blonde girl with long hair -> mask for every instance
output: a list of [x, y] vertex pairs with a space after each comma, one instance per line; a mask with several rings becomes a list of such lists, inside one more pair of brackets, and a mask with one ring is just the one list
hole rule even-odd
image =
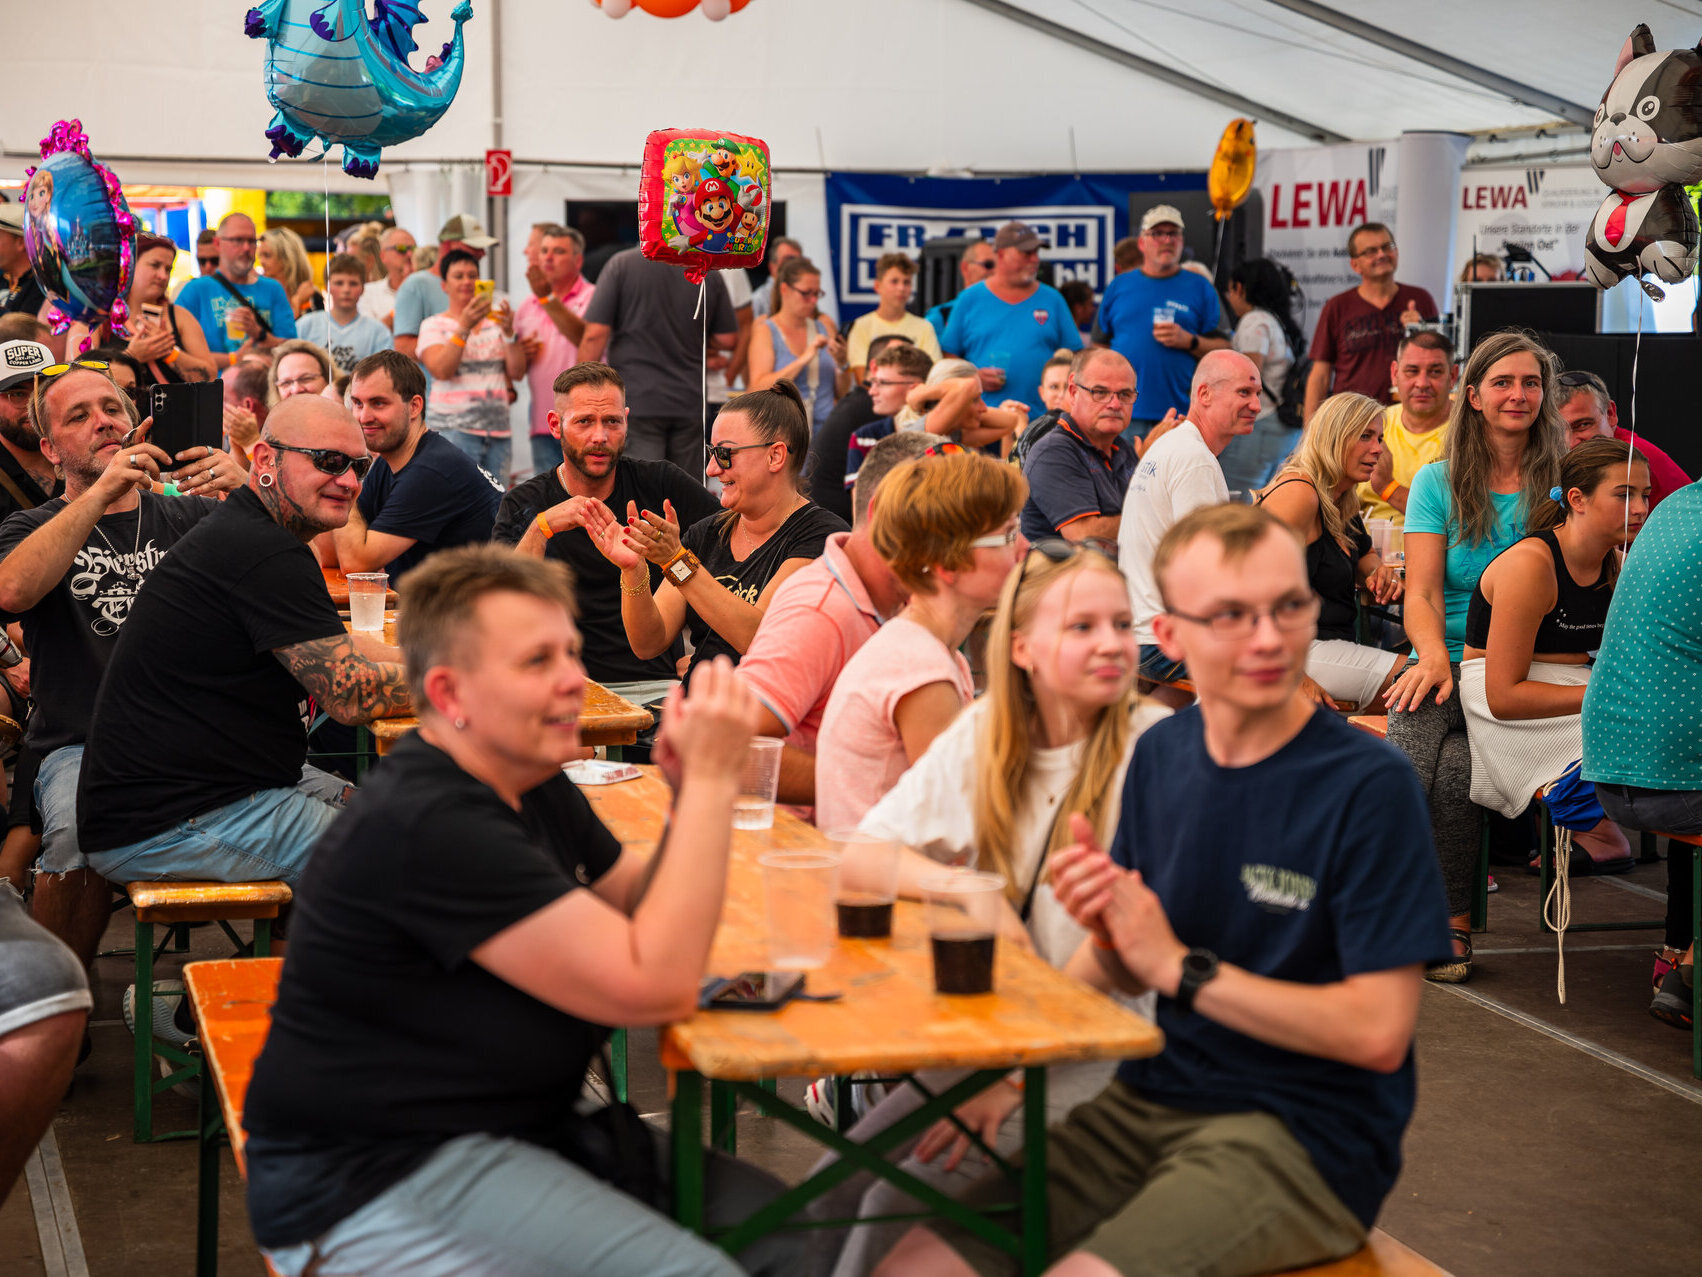
[[1527, 332], [1508, 330], [1486, 336], [1469, 357], [1450, 419], [1443, 460], [1421, 467], [1411, 486], [1405, 523], [1406, 593], [1403, 620], [1415, 657], [1389, 691], [1388, 740], [1411, 757], [1429, 799], [1433, 834], [1449, 900], [1456, 958], [1426, 971], [1431, 980], [1456, 983], [1469, 979], [1471, 969], [1470, 908], [1477, 870], [1481, 814], [1469, 799], [1471, 760], [1464, 715], [1456, 692], [1470, 598], [1489, 562], [1522, 537], [1558, 480], [1566, 445], [1553, 355]]
[[292, 310], [297, 318], [314, 307], [317, 298], [323, 304], [314, 285], [311, 262], [303, 238], [288, 227], [275, 227], [262, 233], [258, 241], [257, 258], [261, 271], [281, 285], [290, 299]]
[[[1114, 835], [1125, 773], [1137, 736], [1170, 711], [1138, 698], [1133, 687], [1138, 654], [1126, 581], [1113, 562], [1094, 550], [1051, 539], [1030, 550], [1003, 589], [990, 633], [988, 692], [954, 722], [863, 820], [859, 830], [927, 850], [906, 852], [899, 891], [916, 895], [921, 876], [938, 870], [937, 860], [967, 861], [1006, 878], [1007, 922], [1001, 944], [1023, 935], [1049, 964], [1062, 968], [1086, 936], [1053, 897], [1046, 870], [1051, 851], [1070, 842], [1067, 813], [1083, 812], [1103, 839]], [[950, 1193], [986, 1169], [983, 1154], [964, 1159], [970, 1144], [951, 1123], [943, 1122], [894, 1153], [906, 1171]], [[874, 1267], [909, 1226], [903, 1223], [866, 1224], [822, 1237], [819, 1272], [858, 1277]], [[958, 1109], [959, 1118], [1002, 1156], [1020, 1147], [1019, 1090], [1001, 1082]], [[873, 1217], [915, 1208], [903, 1193], [868, 1175], [856, 1175], [819, 1203], [822, 1218]], [[1048, 1120], [1055, 1121], [1104, 1086], [1111, 1066], [1094, 1062], [1053, 1067], [1047, 1077]], [[862, 1120], [852, 1138], [861, 1141], [913, 1111], [922, 1097], [905, 1086], [892, 1092]], [[961, 1074], [925, 1076], [929, 1089], [953, 1084]]]
[[1304, 688], [1313, 699], [1347, 704], [1368, 713], [1382, 712], [1384, 694], [1405, 665], [1405, 657], [1356, 642], [1357, 594], [1363, 588], [1380, 604], [1399, 600], [1403, 585], [1374, 549], [1360, 515], [1356, 487], [1372, 473], [1383, 454], [1383, 406], [1363, 395], [1349, 392], [1329, 397], [1314, 414], [1294, 454], [1259, 495], [1259, 503], [1294, 530], [1304, 542], [1309, 582], [1321, 601], [1316, 635], [1308, 651]]

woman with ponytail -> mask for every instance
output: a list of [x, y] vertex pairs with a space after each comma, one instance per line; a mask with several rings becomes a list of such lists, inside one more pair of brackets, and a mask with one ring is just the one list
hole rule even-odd
[[1469, 604], [1459, 688], [1472, 748], [1471, 799], [1512, 818], [1522, 812], [1540, 787], [1555, 825], [1572, 830], [1571, 875], [1624, 872], [1636, 863], [1622, 832], [1605, 814], [1592, 785], [1579, 777], [1583, 748], [1581, 715], [1592, 653], [1600, 647], [1620, 554], [1644, 525], [1652, 484], [1647, 461], [1626, 442], [1597, 437], [1568, 452], [1561, 464], [1560, 481], [1532, 515], [1529, 535], [1499, 555], [1483, 572]]
[[[935, 858], [908, 852], [901, 874], [900, 894], [918, 894], [919, 880], [942, 860], [967, 863], [1005, 876], [1008, 926], [1001, 943], [1023, 927], [1036, 952], [1054, 966], [1064, 967], [1086, 935], [1054, 898], [1046, 867], [1051, 851], [1070, 842], [1068, 813], [1083, 812], [1103, 839], [1114, 835], [1126, 769], [1137, 737], [1169, 711], [1137, 697], [1133, 685], [1138, 656], [1126, 583], [1114, 563], [1095, 550], [1051, 539], [1031, 549], [1003, 588], [989, 638], [987, 692], [951, 725], [862, 821], [859, 831], [908, 843]], [[984, 1171], [987, 1163], [951, 1123], [944, 1122], [894, 1152], [906, 1171], [950, 1194]], [[857, 1277], [873, 1268], [909, 1226], [901, 1222], [867, 1224], [821, 1237], [825, 1255], [815, 1271]], [[959, 1118], [1002, 1156], [1021, 1148], [1020, 1093], [1016, 1080], [998, 1083], [958, 1109]], [[915, 1202], [891, 1185], [860, 1173], [818, 1203], [821, 1218], [872, 1217], [915, 1210]], [[1106, 1061], [1055, 1066], [1047, 1072], [1048, 1122], [1101, 1090], [1111, 1071]], [[908, 1085], [894, 1090], [860, 1122], [850, 1137], [860, 1143], [916, 1109], [923, 1097]], [[923, 1077], [933, 1090], [955, 1083], [962, 1074]]]
[[[591, 500], [583, 514], [585, 529], [605, 556], [619, 568], [623, 624], [633, 653], [645, 661], [671, 651], [678, 657], [681, 631], [689, 631], [695, 649], [689, 671], [720, 654], [736, 662], [746, 650], [778, 584], [822, 553], [828, 535], [850, 530], [842, 520], [810, 502], [798, 489], [810, 437], [802, 399], [792, 382], [780, 379], [769, 388], [738, 395], [728, 401], [715, 419], [706, 474], [720, 482], [721, 515], [697, 521], [682, 536], [674, 507], [666, 500], [661, 511], [640, 510], [633, 502], [622, 513]], [[652, 591], [650, 563], [661, 568], [661, 582]]]

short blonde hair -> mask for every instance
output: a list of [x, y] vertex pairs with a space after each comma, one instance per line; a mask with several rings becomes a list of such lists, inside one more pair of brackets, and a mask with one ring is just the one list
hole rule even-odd
[[974, 550], [969, 542], [997, 530], [1019, 511], [1028, 492], [1026, 483], [1016, 469], [977, 451], [923, 456], [896, 466], [882, 481], [871, 502], [870, 542], [900, 581], [912, 592], [930, 594], [937, 590], [933, 569], [961, 570], [971, 565]]

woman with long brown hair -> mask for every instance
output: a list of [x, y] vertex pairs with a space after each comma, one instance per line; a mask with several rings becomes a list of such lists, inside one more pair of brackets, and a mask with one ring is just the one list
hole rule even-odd
[[1388, 690], [1388, 739], [1412, 759], [1429, 798], [1433, 834], [1449, 900], [1456, 960], [1429, 968], [1427, 978], [1445, 982], [1464, 982], [1471, 974], [1470, 910], [1480, 837], [1480, 811], [1469, 800], [1471, 760], [1464, 715], [1455, 692], [1471, 595], [1489, 562], [1524, 536], [1531, 519], [1557, 483], [1566, 446], [1564, 425], [1559, 415], [1554, 356], [1530, 334], [1511, 329], [1486, 336], [1468, 359], [1451, 417], [1443, 460], [1421, 468], [1411, 486], [1404, 533], [1407, 573], [1404, 625], [1414, 647], [1414, 660]]
[[747, 374], [750, 387], [761, 390], [784, 378], [799, 386], [813, 432], [828, 416], [837, 399], [849, 391], [852, 379], [846, 360], [846, 344], [820, 315], [819, 302], [823, 294], [820, 269], [807, 259], [800, 257], [787, 260], [778, 271], [771, 314], [752, 328]]
[[[1123, 779], [1137, 737], [1169, 711], [1139, 698], [1133, 688], [1138, 655], [1126, 582], [1114, 564], [1097, 550], [1051, 539], [1034, 546], [1003, 588], [989, 637], [987, 693], [964, 712], [863, 819], [859, 832], [901, 841], [938, 858], [969, 861], [1005, 877], [1011, 934], [1025, 932], [1039, 955], [1062, 968], [1086, 935], [1053, 897], [1046, 866], [1051, 852], [1071, 841], [1068, 814], [1081, 811], [1105, 840], [1115, 833]], [[985, 1160], [962, 1161], [969, 1143], [944, 1121], [893, 1155], [905, 1158], [904, 1170], [948, 1192], [982, 1172]], [[960, 1119], [1003, 1155], [1020, 1147], [1019, 1093], [1014, 1082], [997, 1084], [959, 1109]], [[836, 1277], [859, 1277], [874, 1266], [908, 1227], [903, 1223], [868, 1224], [822, 1238], [822, 1246], [837, 1253]], [[910, 1198], [884, 1182], [859, 1174], [818, 1204], [824, 1217], [878, 1217], [911, 1208]], [[1048, 1116], [1053, 1121], [1101, 1088], [1110, 1072], [1102, 1062], [1054, 1067], [1047, 1076]], [[921, 1097], [909, 1088], [898, 1088], [865, 1117], [851, 1138], [863, 1141], [915, 1109]], [[917, 894], [920, 878], [938, 864], [913, 850], [901, 870], [900, 893]], [[959, 1075], [927, 1079], [949, 1087]]]

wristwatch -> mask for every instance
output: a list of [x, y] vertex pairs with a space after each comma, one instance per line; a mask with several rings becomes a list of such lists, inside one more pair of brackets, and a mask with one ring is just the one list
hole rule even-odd
[[677, 586], [682, 586], [692, 578], [702, 566], [697, 557], [688, 549], [682, 546], [663, 566], [664, 573]]
[[1191, 334], [1189, 353], [1197, 353], [1199, 346], [1199, 338], [1197, 334]]
[[1216, 954], [1204, 948], [1193, 948], [1182, 959], [1180, 980], [1174, 1000], [1179, 1011], [1188, 1012], [1192, 1010], [1195, 997], [1202, 986], [1218, 974], [1220, 961]]

